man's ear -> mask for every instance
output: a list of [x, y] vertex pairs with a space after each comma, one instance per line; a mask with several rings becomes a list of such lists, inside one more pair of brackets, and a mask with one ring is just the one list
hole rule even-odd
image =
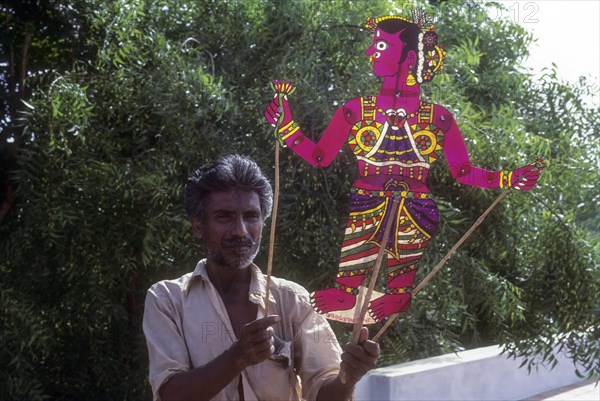
[[190, 217], [190, 221], [195, 234], [200, 239], [202, 239], [202, 225], [200, 221], [197, 217]]

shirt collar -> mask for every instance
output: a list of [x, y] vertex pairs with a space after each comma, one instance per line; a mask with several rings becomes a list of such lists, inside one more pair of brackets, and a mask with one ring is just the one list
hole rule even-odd
[[[264, 300], [266, 292], [266, 277], [256, 265], [252, 263], [249, 268], [251, 269], [251, 281], [249, 291], [249, 300], [253, 303], [260, 305], [264, 310], [265, 304]], [[206, 268], [206, 259], [202, 259], [197, 264], [195, 269], [191, 275], [189, 280], [184, 285], [183, 291], [185, 296], [187, 296], [194, 282], [200, 280], [210, 282], [210, 280]], [[272, 289], [272, 285], [269, 297], [271, 304], [276, 304], [276, 301], [273, 295]]]

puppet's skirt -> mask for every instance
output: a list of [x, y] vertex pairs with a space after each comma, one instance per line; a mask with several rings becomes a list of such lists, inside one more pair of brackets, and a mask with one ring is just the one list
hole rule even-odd
[[386, 225], [392, 224], [391, 233], [386, 244], [388, 274], [405, 266], [414, 266], [421, 257], [424, 249], [428, 244], [438, 225], [439, 215], [435, 202], [429, 194], [408, 194], [411, 196], [399, 197], [400, 203], [395, 216], [391, 216], [393, 198], [386, 196], [375, 196], [369, 191], [352, 191], [349, 208], [350, 212], [345, 231], [340, 260], [338, 277], [367, 274], [369, 269], [373, 268], [382, 241]]

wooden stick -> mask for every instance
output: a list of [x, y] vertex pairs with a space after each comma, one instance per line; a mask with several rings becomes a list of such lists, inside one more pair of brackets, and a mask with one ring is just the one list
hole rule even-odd
[[[414, 297], [423, 287], [439, 270], [454, 253], [483, 221], [491, 211], [509, 192], [509, 188], [506, 188], [486, 210], [475, 222], [471, 227], [430, 272], [410, 294]], [[377, 341], [399, 315], [399, 312], [390, 316], [384, 325], [373, 338], [372, 341]]]
[[267, 272], [265, 295], [265, 315], [269, 315], [270, 299], [270, 285], [272, 272], [276, 225], [278, 209], [279, 185], [279, 148], [280, 146], [278, 141], [276, 141], [275, 150], [274, 192], [273, 197], [273, 206], [271, 220], [271, 227], [269, 244], [269, 248]]
[[[275, 146], [274, 169], [274, 182], [273, 205], [271, 220], [271, 225], [268, 260], [266, 285], [265, 294], [265, 315], [269, 315], [270, 299], [270, 286], [272, 273], [274, 250], [275, 236], [278, 207], [278, 201], [280, 189], [279, 168], [279, 161], [280, 145], [278, 139]], [[284, 95], [279, 92], [278, 95], [278, 103], [281, 108], [281, 113], [274, 128], [276, 138], [280, 127], [284, 119], [284, 110], [282, 102]]]
[[[385, 254], [385, 250], [393, 224], [391, 220], [396, 219], [396, 214], [400, 203], [400, 199], [394, 197], [392, 207], [389, 214], [389, 218], [386, 225], [377, 258], [370, 279], [368, 288], [361, 305], [361, 301], [362, 297], [358, 293], [357, 298], [356, 310], [360, 309], [360, 313], [357, 320], [355, 313], [355, 318], [352, 335], [352, 343], [357, 344], [360, 336], [360, 331], [362, 327], [366, 313], [368, 309], [373, 290], [376, 283], [378, 274]], [[343, 384], [346, 384], [346, 380], [345, 371], [340, 371], [340, 379]]]
[[[366, 293], [366, 289], [364, 287], [361, 291], [361, 287], [359, 284], [358, 290], [359, 288], [359, 292], [357, 295], [356, 299], [356, 303], [352, 322], [356, 322], [360, 320], [360, 315], [362, 308], [363, 302], [365, 298]], [[353, 330], [352, 337], [354, 337], [354, 327], [353, 325]]]
[[355, 319], [352, 336], [352, 342], [356, 344], [358, 341], [360, 333], [364, 320], [364, 318], [367, 312], [374, 287], [375, 286], [380, 268], [385, 255], [385, 251], [390, 234], [394, 219], [396, 219], [396, 215], [401, 199], [395, 198], [391, 201], [393, 202], [392, 207], [389, 213], [389, 217], [384, 232], [378, 255], [372, 272], [367, 291], [361, 306], [358, 305], [355, 307], [360, 308], [360, 314], [358, 320]]

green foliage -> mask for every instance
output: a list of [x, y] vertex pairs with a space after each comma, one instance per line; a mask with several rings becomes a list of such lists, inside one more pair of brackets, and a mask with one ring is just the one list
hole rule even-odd
[[[599, 307], [598, 233], [597, 220], [598, 196], [598, 147], [597, 142], [600, 120], [596, 109], [583, 103], [598, 89], [583, 79], [576, 85], [569, 85], [559, 81], [554, 70], [550, 70], [540, 80], [534, 80], [518, 68], [530, 39], [521, 29], [501, 20], [490, 20], [482, 7], [475, 4], [470, 7], [466, 18], [457, 18], [457, 11], [447, 4], [438, 17], [441, 35], [450, 55], [444, 76], [430, 87], [430, 97], [454, 110], [475, 164], [490, 168], [509, 168], [532, 161], [536, 157], [544, 157], [548, 166], [537, 189], [530, 193], [514, 193], [504, 200], [470, 239], [448, 263], [448, 267], [435, 278], [439, 285], [426, 287], [414, 304], [412, 314], [417, 315], [421, 305], [434, 316], [460, 317], [457, 321], [438, 318], [435, 326], [460, 334], [460, 340], [451, 347], [433, 346], [418, 356], [423, 356], [496, 342], [506, 342], [509, 354], [526, 356], [528, 364], [544, 360], [552, 362], [556, 344], [569, 351], [581, 370], [590, 375], [598, 373], [597, 342]], [[493, 192], [453, 186], [445, 168], [438, 168], [433, 174], [431, 182], [437, 195], [444, 224], [436, 237], [439, 244], [430, 254], [436, 262], [445, 254], [446, 244], [453, 244], [493, 200]], [[447, 302], [455, 296], [463, 309], [457, 314]], [[417, 341], [406, 345], [407, 349], [420, 349]], [[459, 210], [461, 215], [451, 214], [451, 210]]]
[[[70, 43], [75, 56], [66, 68], [48, 69], [45, 61], [33, 58], [28, 86], [32, 91], [8, 125], [18, 133], [17, 205], [0, 223], [0, 399], [149, 399], [146, 353], [141, 327], [145, 290], [154, 282], [190, 271], [202, 252], [183, 213], [183, 185], [193, 168], [222, 154], [237, 152], [253, 156], [268, 174], [272, 174], [274, 139], [261, 114], [272, 96], [268, 81], [275, 78], [293, 80], [299, 88], [292, 97], [297, 119], [308, 134], [316, 140], [341, 102], [361, 94], [376, 93], [378, 85], [362, 53], [370, 38], [360, 27], [366, 16], [393, 13], [395, 5], [385, 1], [138, 1], [58, 0], [47, 3], [47, 11], [72, 27], [67, 42], [48, 36], [48, 54], [64, 54], [64, 43]], [[515, 24], [489, 18], [482, 3], [443, 2], [430, 9], [436, 18], [440, 39], [449, 53], [444, 73], [426, 87], [428, 97], [454, 111], [476, 166], [512, 169], [543, 155], [549, 165], [534, 193], [511, 193], [416, 297], [410, 312], [383, 337], [383, 365], [504, 341], [510, 354], [527, 356], [528, 365], [542, 358], [552, 363], [555, 345], [571, 352], [583, 375], [598, 373], [599, 261], [598, 220], [598, 112], [581, 101], [593, 88], [584, 79], [577, 85], [562, 84], [551, 70], [537, 82], [518, 67], [532, 38]], [[280, 213], [277, 220], [276, 275], [296, 280], [311, 290], [329, 286], [333, 280], [355, 163], [349, 152], [342, 152], [329, 169], [312, 168], [286, 150], [282, 150]], [[421, 265], [418, 277], [422, 279], [497, 196], [497, 192], [470, 188], [454, 183], [442, 161], [433, 170], [429, 181], [441, 211], [441, 226]], [[333, 325], [343, 342], [349, 327]], [[267, 250], [265, 245], [258, 265], [265, 265]]]

